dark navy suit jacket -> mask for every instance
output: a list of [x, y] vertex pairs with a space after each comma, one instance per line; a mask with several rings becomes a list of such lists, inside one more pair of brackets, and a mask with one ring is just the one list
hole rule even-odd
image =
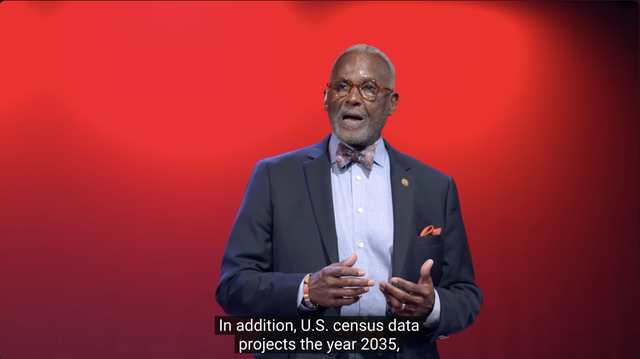
[[[339, 262], [337, 238], [334, 220], [331, 186], [331, 166], [328, 148], [329, 136], [316, 145], [259, 161], [255, 167], [227, 243], [223, 257], [220, 282], [216, 291], [216, 299], [227, 314], [237, 316], [299, 316], [297, 298], [300, 284], [306, 274], [315, 272], [332, 263]], [[430, 274], [441, 301], [441, 314], [438, 329], [422, 337], [406, 337], [404, 358], [438, 358], [435, 341], [437, 337], [458, 332], [472, 324], [479, 312], [482, 301], [482, 293], [476, 285], [470, 252], [460, 210], [457, 189], [452, 178], [414, 159], [395, 150], [384, 141], [390, 157], [394, 225], [392, 275], [417, 283], [420, 277], [420, 267], [428, 259], [435, 260]], [[420, 231], [431, 224], [442, 229], [441, 235], [419, 237]], [[321, 308], [303, 315], [339, 315], [338, 308]], [[284, 357], [272, 354], [263, 357]], [[403, 179], [408, 180], [408, 187], [403, 184]]]

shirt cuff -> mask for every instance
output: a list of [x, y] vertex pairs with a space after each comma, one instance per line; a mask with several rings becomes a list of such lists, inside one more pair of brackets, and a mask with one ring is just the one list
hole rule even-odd
[[435, 294], [435, 298], [433, 310], [427, 318], [424, 324], [425, 327], [431, 330], [436, 330], [439, 325], [440, 319], [441, 305], [439, 297], [437, 290], [434, 289]]

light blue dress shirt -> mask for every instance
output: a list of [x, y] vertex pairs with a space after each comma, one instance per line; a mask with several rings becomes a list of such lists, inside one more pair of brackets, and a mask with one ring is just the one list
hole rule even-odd
[[341, 308], [341, 316], [385, 316], [387, 303], [378, 286], [381, 281], [391, 282], [391, 262], [393, 247], [393, 207], [391, 191], [389, 159], [382, 138], [378, 140], [372, 169], [368, 170], [358, 162], [353, 162], [340, 169], [335, 157], [340, 140], [333, 133], [329, 143], [332, 170], [331, 181], [334, 213], [340, 262], [346, 259], [355, 252], [358, 257], [354, 267], [366, 271], [365, 278], [372, 279], [377, 284], [357, 302]]
[[[354, 267], [366, 271], [365, 278], [374, 280], [375, 284], [359, 301], [351, 305], [341, 307], [341, 316], [385, 316], [387, 309], [386, 300], [378, 285], [382, 281], [390, 282], [394, 227], [392, 193], [390, 179], [390, 160], [382, 136], [376, 143], [373, 169], [368, 170], [358, 162], [353, 162], [340, 169], [335, 157], [340, 140], [332, 133], [329, 144], [331, 163], [331, 181], [333, 205], [340, 262], [346, 259], [355, 252], [358, 257]], [[424, 325], [432, 330], [438, 327], [440, 315], [440, 300], [436, 290], [434, 308]], [[303, 283], [301, 283], [297, 303], [301, 303], [303, 295]], [[299, 310], [304, 311], [309, 310], [301, 304]]]

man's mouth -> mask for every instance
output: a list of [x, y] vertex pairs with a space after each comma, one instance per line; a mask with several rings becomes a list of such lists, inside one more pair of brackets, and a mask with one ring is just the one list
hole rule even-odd
[[354, 123], [363, 121], [363, 117], [356, 115], [348, 114], [350, 115], [344, 115], [343, 117], [343, 121], [345, 121], [348, 123]]
[[341, 129], [348, 131], [356, 131], [364, 127], [367, 123], [367, 119], [366, 114], [361, 114], [355, 111], [351, 112], [347, 111], [342, 112], [344, 113], [338, 114], [342, 116], [342, 120], [340, 123]]

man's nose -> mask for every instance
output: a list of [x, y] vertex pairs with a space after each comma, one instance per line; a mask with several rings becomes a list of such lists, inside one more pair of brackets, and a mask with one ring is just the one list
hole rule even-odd
[[360, 94], [359, 90], [356, 86], [352, 86], [350, 90], [345, 99], [345, 101], [349, 104], [353, 106], [358, 106], [362, 104], [363, 99]]

